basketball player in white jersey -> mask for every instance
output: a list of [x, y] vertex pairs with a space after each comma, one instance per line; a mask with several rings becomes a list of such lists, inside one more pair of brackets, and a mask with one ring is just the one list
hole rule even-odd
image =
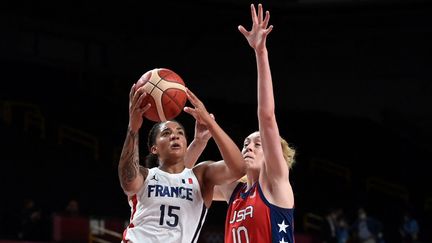
[[158, 160], [160, 166], [150, 169], [140, 166], [139, 155], [139, 133], [143, 120], [143, 114], [151, 105], [141, 106], [146, 94], [140, 87], [135, 93], [135, 84], [130, 90], [129, 115], [129, 122], [128, 129], [118, 168], [119, 177], [121, 186], [128, 198], [131, 209], [130, 223], [123, 233], [123, 243], [150, 242], [159, 242], [168, 243], [173, 242], [184, 243], [197, 242], [208, 209], [212, 202], [214, 186], [234, 182], [245, 174], [245, 167], [241, 153], [230, 137], [226, 134], [209, 114], [203, 104], [191, 91], [187, 90], [188, 99], [195, 108], [187, 107], [184, 110], [195, 118], [196, 122], [207, 127], [219, 148], [223, 161], [213, 162], [208, 161], [200, 163], [191, 169], [185, 167], [185, 159], [187, 144], [184, 128], [177, 121], [168, 121], [155, 124], [149, 133], [148, 144], [150, 155]]

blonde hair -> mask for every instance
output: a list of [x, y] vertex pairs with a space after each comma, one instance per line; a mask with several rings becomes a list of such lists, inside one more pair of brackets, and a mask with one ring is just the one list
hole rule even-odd
[[294, 158], [295, 156], [295, 154], [296, 150], [289, 146], [289, 145], [285, 139], [281, 137], [280, 137], [283, 154], [283, 156], [290, 170], [295, 162]]
[[[288, 169], [291, 169], [293, 166], [295, 162], [294, 158], [295, 156], [295, 152], [296, 152], [294, 148], [290, 147], [288, 143], [284, 138], [280, 137], [281, 144], [283, 155], [284, 158], [288, 166]], [[247, 183], [247, 175], [244, 175], [243, 177], [238, 180], [240, 182]]]

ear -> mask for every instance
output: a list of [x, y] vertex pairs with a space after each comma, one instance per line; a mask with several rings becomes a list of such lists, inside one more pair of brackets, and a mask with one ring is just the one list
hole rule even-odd
[[155, 155], [157, 155], [157, 153], [158, 151], [156, 146], [154, 145], [153, 145], [150, 150], [151, 150], [151, 153]]

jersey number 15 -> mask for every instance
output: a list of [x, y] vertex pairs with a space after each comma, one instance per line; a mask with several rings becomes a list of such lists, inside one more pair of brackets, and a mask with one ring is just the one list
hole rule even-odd
[[[180, 210], [180, 207], [176, 206], [166, 205], [161, 205], [160, 208], [160, 212], [161, 212], [159, 224], [162, 225], [165, 223], [169, 226], [171, 227], [175, 227], [178, 225], [179, 219], [179, 218], [175, 211], [178, 210]], [[165, 221], [165, 213], [167, 214], [166, 216], [170, 218]], [[165, 210], [167, 207], [167, 211], [166, 213]]]

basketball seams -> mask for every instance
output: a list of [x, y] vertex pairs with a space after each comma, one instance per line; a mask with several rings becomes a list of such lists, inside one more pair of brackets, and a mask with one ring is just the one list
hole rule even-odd
[[139, 81], [144, 87], [145, 92], [149, 93], [149, 101], [154, 105], [148, 110], [144, 114], [147, 118], [153, 121], [164, 121], [176, 117], [182, 110], [187, 100], [186, 95], [186, 87], [181, 77], [171, 70], [161, 68], [163, 69], [154, 69], [143, 75]]
[[164, 95], [168, 96], [173, 103], [177, 106], [180, 111], [184, 105], [185, 105], [186, 101], [182, 104], [178, 102], [179, 100], [174, 98], [177, 96], [177, 92], [174, 93], [174, 95], [172, 95], [166, 91], [169, 91], [171, 89], [176, 89], [174, 88], [170, 88], [165, 90]]
[[[186, 92], [185, 85], [175, 81], [182, 80], [178, 75], [174, 75], [174, 80], [170, 80], [166, 79], [171, 73], [167, 72], [165, 75], [161, 75], [162, 71], [166, 71], [168, 69], [159, 69], [154, 72], [158, 79], [152, 91], [152, 93], [154, 89], [158, 89], [162, 92], [160, 98], [158, 95], [158, 100], [160, 100], [158, 108], [162, 108], [163, 114], [157, 109], [159, 114], [160, 118], [167, 119], [164, 115], [168, 108], [164, 106], [171, 102], [172, 102], [176, 105], [178, 109], [177, 109], [176, 113], [181, 112], [182, 108], [186, 102], [180, 103], [175, 98], [177, 94], [176, 92], [172, 96], [172, 92], [168, 92], [169, 90], [174, 89], [180, 90]], [[166, 96], [168, 100], [164, 98]], [[168, 109], [171, 110], [173, 109]]]

